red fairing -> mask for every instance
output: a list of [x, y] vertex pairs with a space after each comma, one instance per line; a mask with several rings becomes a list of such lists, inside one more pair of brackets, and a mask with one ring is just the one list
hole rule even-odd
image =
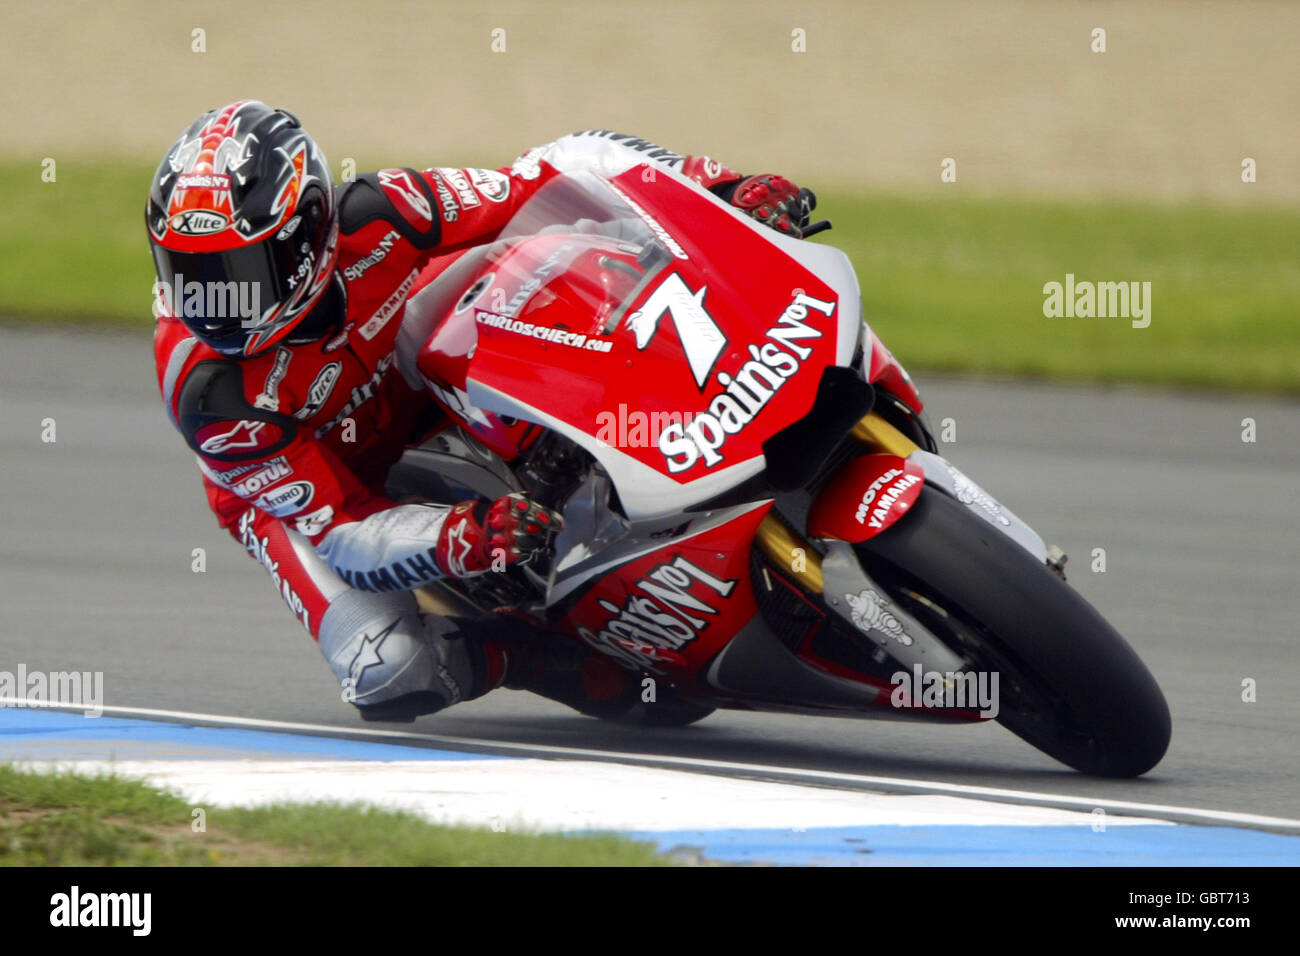
[[708, 532], [666, 544], [662, 549], [637, 559], [600, 578], [562, 619], [565, 629], [580, 636], [588, 645], [606, 654], [628, 670], [662, 675], [684, 683], [694, 681], [714, 655], [758, 612], [750, 580], [750, 550], [756, 529], [772, 505], [768, 501]]
[[[423, 373], [457, 388], [468, 379], [519, 400], [608, 444], [610, 420], [629, 408], [657, 415], [656, 440], [620, 445], [620, 451], [682, 484], [761, 456], [763, 440], [804, 415], [812, 405], [823, 368], [836, 362], [839, 303], [835, 291], [736, 217], [668, 177], [642, 178], [643, 167], [636, 167], [610, 181], [652, 225], [671, 257], [650, 269], [637, 262], [637, 248], [600, 235], [557, 233], [535, 236], [514, 244], [486, 267], [472, 301], [463, 301], [420, 359]], [[708, 251], [726, 247], [732, 254], [720, 259]], [[476, 329], [472, 345], [469, 330], [471, 312]]]
[[879, 385], [906, 403], [915, 413], [923, 411], [923, 403], [906, 372], [890, 351], [876, 335], [874, 331], [870, 331], [870, 360], [868, 382]]
[[[467, 391], [467, 375], [471, 358], [475, 352], [478, 340], [475, 304], [492, 291], [494, 275], [488, 272], [469, 287], [449, 314], [442, 319], [418, 353], [417, 366], [431, 395], [446, 412], [484, 445], [507, 461], [512, 461], [542, 433], [540, 426], [529, 422], [504, 420], [496, 414], [470, 406]], [[417, 292], [433, 281], [452, 263], [436, 261], [422, 274], [417, 285]]]
[[845, 464], [822, 490], [809, 512], [808, 533], [814, 537], [833, 538], [855, 543], [867, 540], [888, 528], [903, 516], [919, 496], [924, 483], [924, 470], [910, 460], [887, 454], [870, 454]]

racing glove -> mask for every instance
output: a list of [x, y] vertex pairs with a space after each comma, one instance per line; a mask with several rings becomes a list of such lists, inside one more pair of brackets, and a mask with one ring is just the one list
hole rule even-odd
[[330, 530], [316, 547], [317, 553], [347, 585], [372, 593], [413, 589], [448, 576], [466, 577], [531, 561], [549, 547], [562, 522], [559, 515], [515, 493], [493, 502], [467, 501], [454, 506], [429, 503], [400, 504]]
[[811, 190], [801, 188], [783, 177], [773, 174], [763, 174], [748, 177], [737, 184], [729, 200], [731, 204], [743, 210], [754, 218], [779, 232], [802, 239], [802, 231], [809, 223], [811, 211], [815, 208], [816, 198]]
[[471, 500], [453, 506], [443, 523], [435, 550], [437, 563], [446, 574], [457, 577], [470, 577], [496, 567], [526, 564], [545, 552], [562, 526], [562, 518], [558, 513], [529, 500], [522, 493], [515, 493], [490, 502]]
[[762, 174], [746, 177], [705, 156], [692, 156], [685, 159], [683, 173], [749, 215], [779, 232], [797, 238], [802, 238], [804, 228], [808, 226], [811, 213], [816, 208], [816, 195], [810, 190], [799, 187], [786, 178], [773, 174]]

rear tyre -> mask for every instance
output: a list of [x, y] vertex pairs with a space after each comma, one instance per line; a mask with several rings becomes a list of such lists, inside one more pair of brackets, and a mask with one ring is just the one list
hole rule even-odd
[[934, 488], [926, 488], [905, 518], [879, 536], [855, 547], [864, 566], [904, 607], [969, 662], [969, 669], [999, 672], [999, 722], [1037, 748], [1084, 774], [1131, 778], [1147, 772], [1161, 760], [1170, 741], [1171, 724], [1168, 706], [1152, 675], [1123, 637], [1083, 598], [1024, 549], [955, 500]]
[[712, 714], [715, 708], [680, 699], [658, 701], [653, 703], [638, 703], [627, 711], [613, 718], [607, 718], [619, 723], [645, 727], [681, 727], [696, 723]]

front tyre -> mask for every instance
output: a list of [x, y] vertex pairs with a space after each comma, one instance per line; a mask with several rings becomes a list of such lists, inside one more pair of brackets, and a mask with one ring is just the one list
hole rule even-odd
[[1152, 675], [1123, 637], [1083, 598], [1024, 549], [961, 504], [936, 489], [926, 487], [906, 517], [884, 533], [855, 547], [864, 566], [903, 606], [968, 661], [969, 669], [999, 672], [999, 722], [1042, 751], [1084, 774], [1131, 778], [1147, 772], [1161, 760], [1170, 740], [1171, 724], [1168, 706]]

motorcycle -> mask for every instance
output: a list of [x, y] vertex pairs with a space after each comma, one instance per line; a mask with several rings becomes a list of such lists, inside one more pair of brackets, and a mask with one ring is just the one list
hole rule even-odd
[[1168, 707], [1153, 677], [1131, 647], [1064, 579], [1065, 556], [937, 452], [914, 382], [861, 316], [859, 285], [847, 255], [830, 246], [777, 234], [730, 209], [706, 191], [646, 164], [611, 177], [588, 172], [556, 176], [524, 203], [495, 242], [462, 255], [417, 293], [432, 330], [418, 355], [418, 373], [452, 423], [407, 453], [390, 478], [404, 493], [453, 500], [520, 492], [562, 513], [565, 520], [547, 560], [423, 589], [424, 606], [449, 614], [487, 614], [504, 607], [589, 645], [640, 676], [660, 705], [644, 708], [662, 724], [687, 724], [721, 708], [853, 717], [965, 722], [995, 719], [1033, 746], [1084, 774], [1138, 776], [1160, 762], [1171, 736]]

